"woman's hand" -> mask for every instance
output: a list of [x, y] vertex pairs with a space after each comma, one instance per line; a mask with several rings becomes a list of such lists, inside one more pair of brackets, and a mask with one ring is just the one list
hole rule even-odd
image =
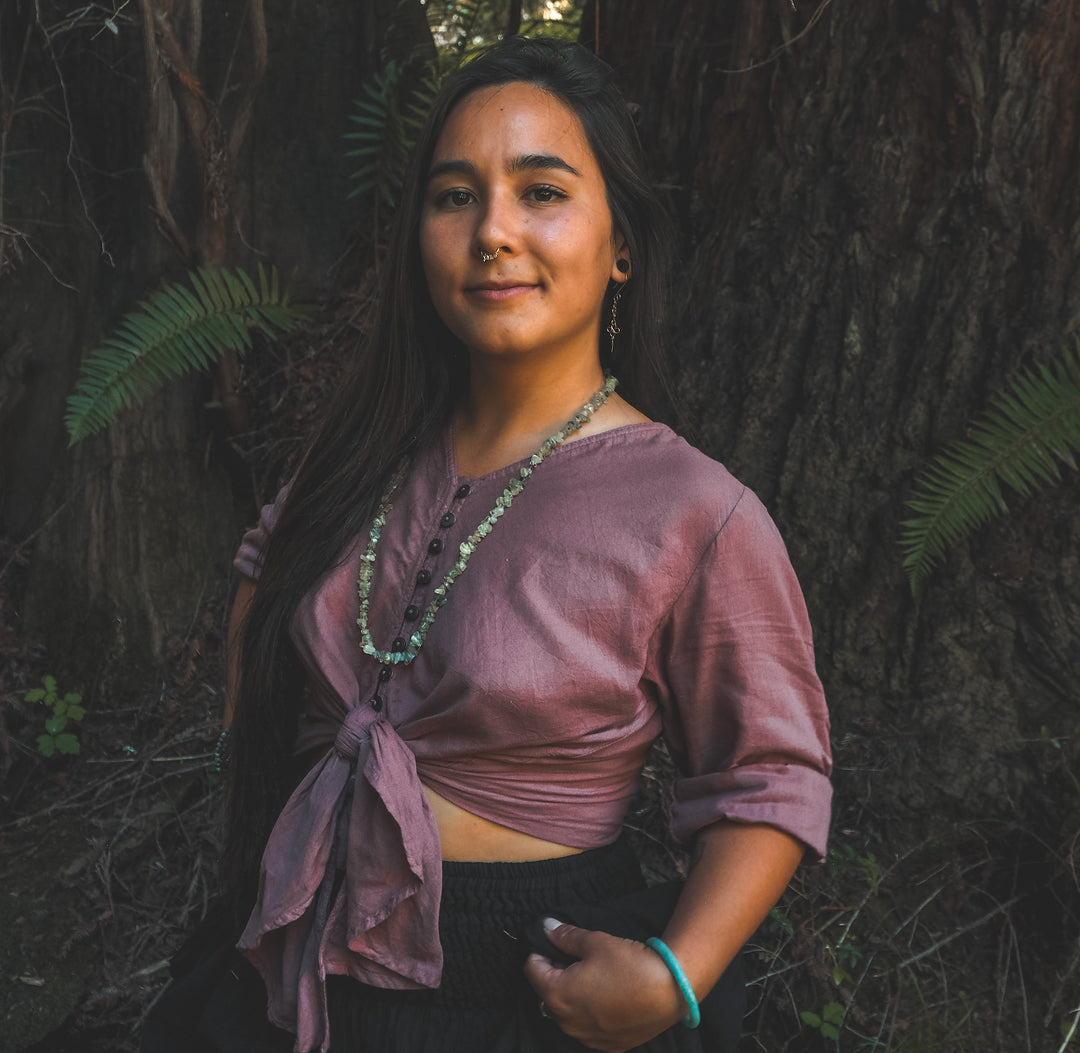
[[[767, 825], [719, 821], [698, 833], [698, 852], [675, 910], [662, 937], [682, 967], [699, 999], [707, 994], [782, 893], [806, 848], [790, 835]], [[609, 1053], [620, 1053], [639, 1045], [685, 1017], [688, 1008], [662, 958], [643, 944], [564, 924], [547, 932], [552, 944], [580, 960], [562, 969], [537, 954], [529, 956], [525, 974], [562, 1030], [589, 1047]]]
[[580, 960], [562, 969], [538, 954], [529, 955], [524, 972], [547, 1011], [564, 1032], [590, 1048], [609, 1053], [622, 1053], [652, 1038], [684, 1017], [687, 1011], [675, 981], [661, 958], [645, 944], [565, 924], [550, 929], [551, 919], [545, 920], [548, 938], [559, 949]]

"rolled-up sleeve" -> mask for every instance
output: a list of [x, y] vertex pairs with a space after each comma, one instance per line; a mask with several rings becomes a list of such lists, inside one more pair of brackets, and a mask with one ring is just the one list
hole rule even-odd
[[811, 633], [803, 597], [783, 543], [766, 510], [752, 493], [745, 490], [701, 556], [653, 642], [652, 664], [669, 748], [680, 773], [673, 787], [672, 833], [682, 841], [718, 819], [773, 825], [800, 840], [820, 859], [825, 853], [831, 806], [829, 723], [822, 688], [815, 669]]
[[240, 546], [233, 561], [234, 568], [243, 576], [256, 582], [260, 575], [265, 548], [278, 519], [289, 488], [288, 483], [278, 494], [273, 502], [262, 507], [258, 522], [243, 534]]

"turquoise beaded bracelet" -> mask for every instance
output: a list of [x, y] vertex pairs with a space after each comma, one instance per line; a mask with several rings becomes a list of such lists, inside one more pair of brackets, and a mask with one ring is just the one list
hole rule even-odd
[[671, 973], [687, 1006], [687, 1014], [682, 1023], [689, 1028], [696, 1028], [701, 1023], [700, 1010], [697, 998], [689, 981], [679, 961], [667, 945], [660, 938], [652, 937], [646, 940], [646, 945], [656, 952], [661, 958]]
[[222, 774], [232, 758], [232, 732], [230, 728], [226, 728], [220, 734], [216, 742], [213, 754], [213, 758], [210, 768], [216, 774]]

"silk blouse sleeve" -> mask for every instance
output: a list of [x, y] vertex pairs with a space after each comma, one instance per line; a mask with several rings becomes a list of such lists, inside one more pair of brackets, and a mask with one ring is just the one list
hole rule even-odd
[[651, 657], [668, 746], [680, 773], [674, 786], [671, 822], [673, 834], [682, 841], [718, 819], [773, 825], [800, 840], [820, 859], [825, 851], [831, 804], [829, 724], [821, 685], [815, 669], [810, 626], [801, 591], [779, 534], [760, 501], [746, 489], [700, 557], [653, 642]]
[[243, 534], [240, 546], [233, 561], [234, 568], [246, 578], [257, 581], [260, 575], [263, 557], [268, 540], [276, 524], [289, 489], [288, 484], [281, 489], [273, 502], [262, 507], [258, 522]]

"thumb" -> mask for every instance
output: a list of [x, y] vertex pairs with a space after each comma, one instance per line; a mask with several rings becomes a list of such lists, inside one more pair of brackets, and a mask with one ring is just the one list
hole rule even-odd
[[542, 924], [547, 938], [560, 950], [578, 959], [585, 957], [588, 939], [591, 934], [590, 930], [580, 928], [552, 917], [544, 917]]

